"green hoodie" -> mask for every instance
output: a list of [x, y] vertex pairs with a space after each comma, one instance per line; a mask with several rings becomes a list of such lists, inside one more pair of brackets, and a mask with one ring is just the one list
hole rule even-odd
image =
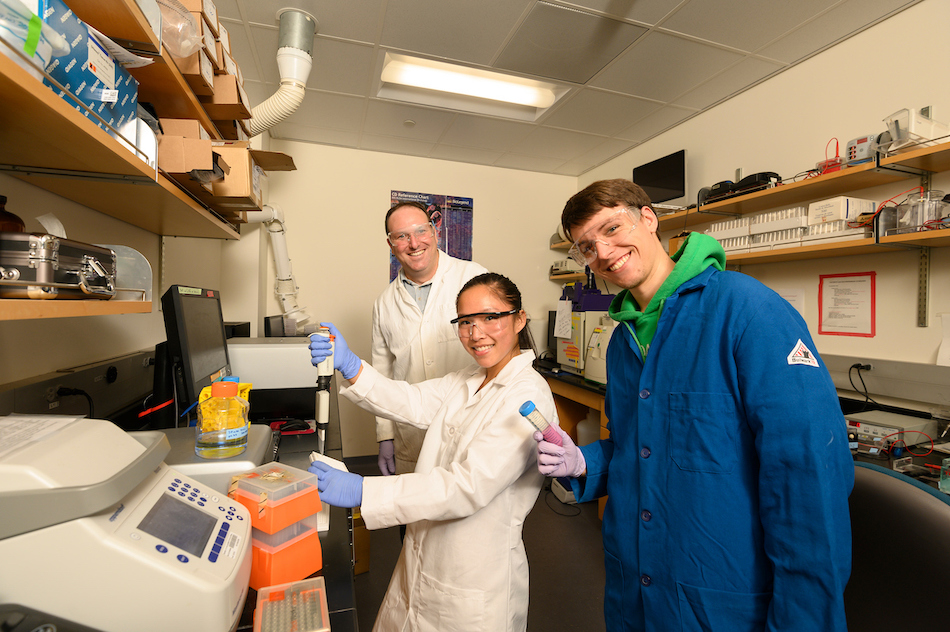
[[632, 294], [626, 288], [617, 294], [610, 304], [608, 312], [613, 319], [624, 324], [630, 331], [639, 346], [643, 359], [647, 356], [666, 299], [685, 282], [693, 278], [710, 266], [722, 271], [726, 260], [725, 253], [720, 244], [714, 238], [702, 233], [692, 232], [672, 258], [675, 263], [674, 269], [661, 285], [646, 308], [641, 312]]

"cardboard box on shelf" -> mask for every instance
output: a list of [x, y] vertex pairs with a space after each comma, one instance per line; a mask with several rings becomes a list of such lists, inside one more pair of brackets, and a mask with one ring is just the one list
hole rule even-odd
[[218, 34], [217, 39], [223, 46], [225, 51], [229, 54], [231, 53], [229, 34], [227, 30], [223, 24], [219, 23], [218, 28]]
[[211, 136], [198, 120], [190, 119], [182, 119], [160, 118], [159, 120], [163, 130], [163, 134], [169, 136], [178, 136], [191, 139], [211, 140]]
[[204, 45], [204, 49], [210, 60], [214, 71], [217, 72], [219, 65], [218, 59], [216, 53], [216, 39], [206, 19], [202, 13], [198, 12], [191, 12], [190, 14], [194, 19], [199, 30]]
[[243, 87], [239, 83], [236, 77], [231, 75], [214, 75], [214, 94], [210, 96], [200, 96], [199, 99], [209, 117], [213, 120], [246, 119], [251, 118], [251, 112], [247, 95]]
[[682, 245], [689, 235], [689, 231], [683, 231], [683, 232], [674, 236], [669, 239], [668, 250], [670, 256], [674, 255]]
[[137, 136], [136, 126], [139, 83], [126, 70], [120, 66], [99, 40], [92, 36], [86, 24], [80, 20], [62, 0], [47, 0], [44, 21], [71, 44], [69, 53], [60, 57], [53, 57], [46, 67], [47, 74], [62, 86], [63, 90], [44, 77], [44, 83], [72, 106], [77, 107], [74, 97], [86, 107], [78, 109], [88, 118], [115, 137], [116, 133], [109, 129], [102, 121], [116, 130], [133, 144]]
[[190, 12], [200, 12], [206, 20], [216, 38], [219, 34], [219, 22], [216, 7], [213, 0], [179, 0], [186, 10]]
[[216, 170], [227, 172], [229, 167], [223, 158], [213, 150], [212, 141], [178, 136], [165, 135], [159, 140], [158, 153], [159, 168], [165, 172], [184, 189], [203, 200], [213, 196], [213, 184], [203, 175], [209, 175]]
[[358, 575], [370, 571], [370, 534], [360, 514], [358, 509], [354, 512], [353, 519], [353, 547], [354, 565], [353, 574]]
[[209, 200], [204, 200], [212, 209], [225, 211], [242, 210], [261, 210], [263, 203], [262, 179], [265, 171], [287, 171], [296, 169], [292, 157], [282, 153], [256, 150], [251, 150], [246, 142], [213, 141], [212, 145], [229, 167], [224, 179], [213, 183], [212, 188], [213, 197]]
[[218, 131], [222, 138], [227, 140], [248, 141], [251, 137], [244, 120], [228, 120], [226, 121], [213, 121]]
[[204, 48], [185, 58], [171, 56], [179, 70], [191, 88], [195, 95], [209, 97], [213, 95], [215, 90], [214, 69], [210, 59]]
[[[230, 53], [226, 53], [222, 60], [224, 68], [224, 74], [228, 74], [237, 77], [239, 73], [239, 70], [237, 65]], [[243, 84], [239, 79], [239, 83]]]
[[215, 41], [215, 48], [214, 48], [217, 65], [215, 69], [215, 74], [229, 74], [227, 68], [228, 59], [232, 65], [234, 63], [221, 41]]

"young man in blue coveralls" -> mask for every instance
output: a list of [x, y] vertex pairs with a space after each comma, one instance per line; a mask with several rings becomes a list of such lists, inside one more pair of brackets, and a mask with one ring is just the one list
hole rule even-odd
[[537, 432], [539, 468], [547, 476], [569, 476], [579, 503], [608, 495], [603, 522], [606, 573], [605, 616], [608, 631], [834, 632], [847, 630], [842, 596], [851, 571], [851, 535], [848, 500], [855, 474], [836, 390], [801, 317], [788, 302], [749, 276], [724, 270], [725, 252], [712, 237], [694, 232], [671, 259], [657, 237], [658, 220], [644, 191], [627, 179], [594, 182], [566, 202], [561, 223], [574, 242], [571, 254], [603, 279], [622, 288], [610, 306], [609, 315], [619, 322], [609, 343], [606, 403], [609, 438], [578, 448], [562, 430], [563, 448], [544, 441]]

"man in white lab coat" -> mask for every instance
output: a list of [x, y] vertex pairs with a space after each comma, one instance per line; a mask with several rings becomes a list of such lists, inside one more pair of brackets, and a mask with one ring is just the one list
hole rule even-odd
[[[373, 313], [372, 364], [383, 376], [413, 384], [447, 374], [476, 364], [460, 343], [451, 321], [456, 315], [456, 298], [463, 285], [471, 278], [488, 271], [480, 264], [454, 258], [439, 250], [436, 228], [425, 206], [417, 202], [398, 202], [387, 213], [385, 221], [388, 245], [401, 266], [397, 276], [375, 301]], [[379, 467], [383, 475], [410, 473], [414, 471], [425, 433], [423, 429], [377, 417], [377, 441], [379, 445]]]

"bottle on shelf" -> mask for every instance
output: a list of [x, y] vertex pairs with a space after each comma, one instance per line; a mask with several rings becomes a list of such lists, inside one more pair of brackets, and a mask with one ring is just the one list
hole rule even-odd
[[25, 232], [25, 225], [22, 219], [13, 213], [6, 210], [5, 205], [7, 201], [7, 196], [0, 195], [0, 232]]

